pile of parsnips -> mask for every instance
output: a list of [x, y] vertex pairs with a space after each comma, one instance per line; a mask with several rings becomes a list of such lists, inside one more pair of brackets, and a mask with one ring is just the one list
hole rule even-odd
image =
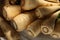
[[[3, 11], [3, 14], [2, 12], [3, 16], [4, 17], [0, 17], [0, 25], [1, 33], [0, 31], [2, 37], [4, 37], [8, 40], [22, 40], [20, 36], [19, 32], [25, 31], [27, 35], [28, 35], [34, 38], [37, 37], [40, 33], [44, 33], [43, 34], [52, 36], [54, 38], [60, 38], [60, 4], [59, 0], [5, 0], [5, 4], [3, 8], [2, 7]], [[4, 36], [2, 36], [3, 35], [4, 33]]]

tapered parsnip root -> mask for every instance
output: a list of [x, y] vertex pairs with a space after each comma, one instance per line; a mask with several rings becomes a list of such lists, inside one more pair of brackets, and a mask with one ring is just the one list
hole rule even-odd
[[54, 12], [59, 9], [60, 9], [60, 6], [52, 6], [50, 7], [40, 7], [35, 10], [36, 16], [39, 18], [41, 18], [45, 16], [53, 14], [53, 12]]
[[27, 28], [27, 26], [37, 18], [35, 15], [35, 13], [27, 12], [25, 13], [23, 13], [16, 16], [11, 22], [14, 26], [14, 27], [18, 32], [22, 31]]
[[42, 23], [41, 28], [43, 34], [49, 34], [53, 32], [55, 24], [55, 22], [57, 18], [60, 13], [60, 11], [55, 12], [54, 15], [53, 13], [51, 17], [46, 20]]
[[21, 9], [20, 6], [19, 6], [13, 5], [15, 6], [4, 6], [3, 11], [3, 15], [6, 19], [7, 20], [11, 20], [20, 13], [21, 13]]
[[41, 33], [41, 23], [44, 21], [42, 19], [38, 19], [36, 20], [29, 25], [28, 26], [26, 32], [26, 33], [32, 37], [36, 37], [37, 36]]
[[60, 38], [60, 19], [58, 19], [54, 28], [54, 31], [49, 35], [52, 36], [54, 38]]
[[60, 4], [60, 3], [56, 3], [48, 2], [44, 0], [36, 0], [40, 6], [41, 7], [42, 6], [43, 7], [54, 6], [59, 6]]
[[2, 30], [5, 36], [8, 40], [21, 40], [21, 39], [18, 33], [8, 24], [3, 20], [4, 19], [0, 17], [0, 27]]
[[22, 9], [25, 10], [31, 10], [37, 7], [38, 7], [38, 5], [36, 1], [37, 0], [22, 0]]

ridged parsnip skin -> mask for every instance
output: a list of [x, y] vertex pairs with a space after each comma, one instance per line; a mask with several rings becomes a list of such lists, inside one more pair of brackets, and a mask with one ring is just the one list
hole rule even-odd
[[42, 19], [38, 19], [34, 21], [29, 25], [28, 26], [26, 30], [26, 33], [30, 36], [34, 38], [34, 37], [38, 36], [41, 32], [41, 23], [44, 21]]
[[50, 35], [51, 37], [56, 38], [60, 38], [60, 20], [59, 18], [56, 22], [56, 24], [54, 28], [54, 30]]
[[48, 2], [44, 0], [36, 0], [37, 2], [40, 6], [40, 7], [43, 6], [45, 7], [50, 6], [59, 6], [60, 4], [60, 3], [56, 3]]
[[60, 9], [60, 6], [52, 6], [50, 7], [40, 7], [35, 10], [36, 16], [39, 18], [41, 18], [48, 15], [53, 14], [53, 12], [54, 12], [59, 9]]
[[31, 10], [37, 7], [38, 7], [38, 5], [36, 1], [37, 0], [22, 0], [23, 4], [22, 5], [22, 9], [25, 10]]
[[19, 34], [8, 24], [3, 20], [4, 19], [0, 17], [0, 27], [2, 30], [4, 34], [7, 39], [8, 40], [20, 40], [21, 39]]
[[45, 1], [52, 2], [59, 3], [59, 0], [47, 0]]
[[35, 13], [27, 12], [26, 13], [22, 13], [18, 15], [13, 19], [11, 23], [13, 24], [15, 29], [19, 32], [22, 31], [27, 28], [27, 26], [37, 18], [35, 15]]
[[42, 23], [41, 28], [43, 34], [51, 34], [53, 32], [55, 24], [55, 22], [57, 18], [60, 13], [60, 11], [55, 12], [54, 15], [53, 13], [51, 17], [47, 19]]
[[7, 20], [11, 20], [16, 16], [21, 13], [21, 7], [16, 5], [11, 5], [9, 6], [4, 6], [3, 9], [3, 15], [6, 19]]

